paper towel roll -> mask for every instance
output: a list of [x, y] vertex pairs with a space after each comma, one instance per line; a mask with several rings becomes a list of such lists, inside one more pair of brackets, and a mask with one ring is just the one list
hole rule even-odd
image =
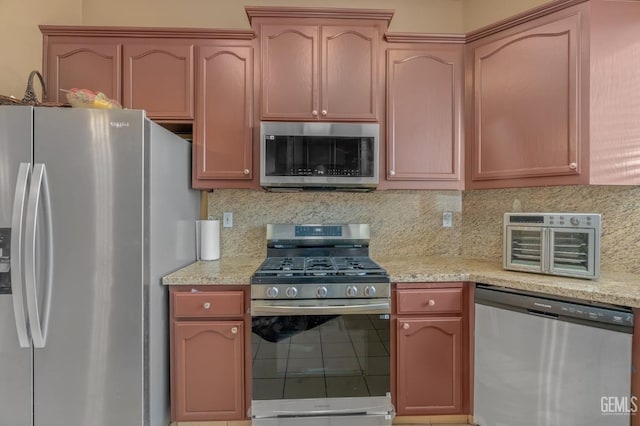
[[197, 229], [199, 228], [200, 232], [199, 245], [199, 260], [218, 260], [220, 257], [220, 224], [219, 220], [202, 220], [197, 222]]

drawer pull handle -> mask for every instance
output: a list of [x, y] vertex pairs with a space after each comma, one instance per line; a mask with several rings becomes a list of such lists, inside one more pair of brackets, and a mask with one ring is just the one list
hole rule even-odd
[[234, 326], [234, 327], [231, 328], [231, 333], [233, 334], [237, 334], [238, 330], [238, 328]]
[[435, 300], [430, 299], [428, 302], [429, 307], [430, 306], [434, 306], [436, 304]]
[[403, 325], [403, 329], [406, 330], [408, 330], [410, 328], [410, 324], [408, 323], [404, 323]]
[[211, 307], [211, 303], [209, 302], [205, 302], [203, 305], [204, 309], [209, 310]]

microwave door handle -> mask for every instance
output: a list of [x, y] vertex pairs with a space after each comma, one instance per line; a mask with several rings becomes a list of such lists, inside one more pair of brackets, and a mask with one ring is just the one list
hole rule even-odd
[[[51, 300], [53, 255], [51, 206], [48, 180], [44, 164], [35, 164], [33, 171], [27, 208], [27, 219], [25, 235], [25, 278], [27, 302], [27, 307], [29, 315], [29, 322], [34, 348], [45, 348], [48, 329]], [[44, 278], [44, 285], [42, 289], [45, 293], [42, 306], [38, 307], [38, 301], [36, 271], [36, 242], [38, 207], [42, 202], [45, 223], [44, 236], [39, 243], [46, 245], [44, 252], [44, 259], [40, 259], [45, 264], [46, 272]]]
[[23, 252], [23, 236], [25, 203], [28, 191], [29, 177], [31, 170], [31, 163], [21, 163], [19, 167], [18, 176], [16, 184], [12, 217], [11, 259], [10, 262], [11, 270], [10, 274], [12, 299], [13, 304], [15, 321], [19, 344], [20, 348], [29, 348], [30, 344], [27, 327], [27, 318], [24, 306], [24, 280], [22, 264]]

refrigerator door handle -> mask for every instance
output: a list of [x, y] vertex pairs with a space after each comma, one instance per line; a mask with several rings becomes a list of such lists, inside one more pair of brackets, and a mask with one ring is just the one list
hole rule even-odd
[[25, 205], [31, 169], [31, 163], [21, 163], [19, 169], [15, 192], [12, 216], [12, 233], [14, 237], [11, 240], [11, 289], [15, 320], [19, 344], [21, 348], [29, 348], [30, 344], [27, 326], [27, 318], [24, 306], [24, 281], [22, 264], [23, 248], [23, 233]]
[[[50, 194], [46, 171], [44, 164], [35, 164], [31, 181], [27, 211], [27, 219], [25, 235], [25, 277], [27, 304], [31, 334], [34, 348], [45, 348], [49, 321], [52, 288], [53, 260], [52, 224]], [[43, 290], [45, 292], [41, 312], [38, 304], [36, 269], [36, 248], [37, 214], [41, 202], [44, 213], [44, 220], [45, 234], [42, 243], [46, 245], [44, 252], [45, 259], [39, 261], [46, 267]]]

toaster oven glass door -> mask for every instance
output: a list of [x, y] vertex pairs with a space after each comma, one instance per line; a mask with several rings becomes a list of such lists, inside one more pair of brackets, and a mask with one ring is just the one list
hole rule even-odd
[[549, 272], [562, 275], [580, 276], [593, 277], [597, 275], [595, 268], [596, 263], [595, 258], [595, 229], [580, 229], [550, 228], [550, 259]]
[[507, 229], [507, 237], [505, 254], [506, 264], [506, 268], [534, 272], [543, 272], [545, 269], [546, 236], [545, 229], [540, 227], [531, 227], [509, 226]]

